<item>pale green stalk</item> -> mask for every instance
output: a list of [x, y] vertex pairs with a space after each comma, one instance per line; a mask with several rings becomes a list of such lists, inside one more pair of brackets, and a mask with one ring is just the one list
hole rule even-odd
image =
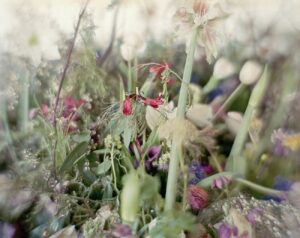
[[210, 188], [214, 180], [218, 179], [222, 177], [225, 177], [232, 181], [235, 181], [241, 184], [242, 185], [246, 186], [255, 191], [259, 192], [263, 194], [279, 196], [283, 194], [283, 192], [265, 187], [252, 182], [239, 177], [240, 176], [231, 172], [222, 172], [208, 177], [202, 180], [198, 183], [198, 185], [204, 188]]
[[[187, 100], [188, 93], [188, 89], [191, 77], [193, 65], [195, 49], [196, 47], [198, 31], [198, 28], [195, 28], [193, 32], [191, 41], [187, 55], [184, 71], [183, 78], [181, 85], [178, 104], [176, 119], [184, 119], [185, 115]], [[171, 150], [171, 155], [168, 174], [167, 187], [165, 202], [165, 210], [171, 210], [174, 205], [176, 197], [176, 192], [179, 162], [179, 158], [181, 149], [181, 143], [175, 140], [178, 138], [173, 138]]]
[[128, 77], [127, 75], [128, 79], [127, 83], [128, 87], [128, 92], [132, 92], [133, 88], [132, 71], [131, 73], [132, 69], [131, 61], [128, 61]]
[[231, 94], [222, 105], [215, 114], [213, 118], [213, 120], [215, 120], [219, 114], [223, 112], [224, 110], [228, 109], [228, 108], [241, 93], [246, 87], [247, 86], [241, 83]]
[[254, 88], [252, 93], [246, 110], [243, 118], [242, 123], [231, 150], [231, 152], [226, 165], [226, 170], [235, 172], [244, 175], [245, 171], [246, 161], [242, 154], [243, 147], [246, 142], [248, 135], [248, 131], [251, 120], [251, 117], [255, 109], [256, 109], [265, 93], [265, 91], [268, 85], [269, 77], [266, 67], [262, 76]]
[[203, 88], [203, 93], [206, 94], [213, 90], [218, 84], [219, 84], [220, 80], [213, 76], [211, 76], [211, 77], [204, 87]]

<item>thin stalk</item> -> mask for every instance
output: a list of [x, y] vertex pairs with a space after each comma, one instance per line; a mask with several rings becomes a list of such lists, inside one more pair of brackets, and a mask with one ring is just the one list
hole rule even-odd
[[54, 108], [54, 128], [56, 128], [56, 119], [59, 100], [63, 84], [66, 77], [66, 74], [69, 67], [71, 61], [71, 57], [74, 49], [75, 43], [78, 33], [81, 22], [82, 19], [85, 13], [89, 0], [87, 0], [84, 6], [79, 15], [75, 30], [73, 38], [71, 42], [71, 44], [68, 50], [67, 56], [64, 67], [63, 72], [60, 79], [58, 91], [56, 97]]
[[[183, 82], [182, 80], [180, 91], [176, 117], [179, 119], [184, 119], [185, 115], [187, 100], [189, 85], [191, 77], [193, 65], [195, 49], [196, 47], [198, 31], [198, 28], [195, 28], [193, 32], [191, 41], [189, 49], [186, 60], [183, 77]], [[171, 210], [173, 207], [175, 202], [176, 196], [177, 179], [178, 175], [179, 158], [181, 150], [181, 142], [176, 141], [177, 138], [173, 138], [171, 150], [171, 155], [169, 169], [168, 174], [167, 187], [165, 205], [165, 210]]]
[[213, 90], [218, 84], [219, 84], [220, 80], [213, 76], [212, 76], [203, 88], [203, 93], [206, 94]]
[[240, 129], [234, 141], [228, 161], [226, 165], [226, 171], [232, 171], [238, 173], [242, 175], [245, 173], [245, 169], [246, 163], [245, 159], [242, 155], [242, 151], [247, 139], [248, 135], [248, 129], [251, 121], [251, 117], [254, 111], [258, 106], [264, 95], [268, 85], [269, 80], [269, 76], [267, 71], [267, 67], [266, 67], [262, 76], [258, 82], [253, 90], [245, 113], [243, 119]]
[[283, 192], [278, 190], [271, 189], [257, 184], [241, 178], [235, 178], [234, 180], [240, 183], [241, 184], [246, 186], [254, 190], [267, 195], [272, 195], [279, 196], [283, 195]]
[[241, 93], [246, 87], [247, 86], [241, 83], [231, 94], [222, 105], [215, 114], [212, 120], [214, 121], [218, 116], [221, 113], [225, 110], [229, 108], [230, 106], [234, 101]]
[[132, 67], [130, 59], [127, 63], [128, 64], [127, 67], [128, 65], [127, 77], [128, 79], [127, 84], [128, 88], [127, 88], [129, 93], [132, 92], [133, 87], [132, 76]]
[[115, 167], [114, 160], [114, 145], [112, 145], [111, 154], [111, 161], [112, 169], [114, 184], [113, 182], [115, 190], [117, 193], [118, 195], [119, 193], [119, 191], [117, 187], [117, 179]]

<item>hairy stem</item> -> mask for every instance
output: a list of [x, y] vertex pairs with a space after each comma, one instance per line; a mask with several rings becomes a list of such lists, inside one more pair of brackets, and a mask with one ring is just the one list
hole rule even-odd
[[[198, 31], [198, 28], [195, 28], [193, 32], [192, 37], [187, 56], [184, 70], [183, 79], [180, 90], [176, 119], [184, 119], [185, 115], [187, 100], [188, 93], [188, 89], [191, 77], [193, 65], [195, 49], [196, 47]], [[176, 192], [179, 162], [179, 158], [181, 150], [181, 142], [176, 141], [177, 138], [173, 138], [171, 150], [171, 155], [169, 169], [168, 174], [167, 187], [165, 205], [165, 210], [171, 210], [174, 205], [176, 197]]]

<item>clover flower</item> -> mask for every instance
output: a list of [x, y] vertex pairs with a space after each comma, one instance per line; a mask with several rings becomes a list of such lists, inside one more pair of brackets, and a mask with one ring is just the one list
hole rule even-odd
[[188, 189], [188, 203], [193, 211], [197, 212], [204, 208], [207, 205], [208, 201], [208, 194], [205, 190], [200, 187], [195, 185], [191, 185]]

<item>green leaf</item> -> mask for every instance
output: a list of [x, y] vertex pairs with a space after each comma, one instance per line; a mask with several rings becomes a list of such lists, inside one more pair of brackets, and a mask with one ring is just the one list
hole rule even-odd
[[106, 173], [111, 167], [111, 161], [109, 159], [105, 158], [103, 162], [101, 164], [100, 163], [96, 169], [95, 167], [95, 173], [98, 175], [102, 175]]
[[86, 131], [79, 134], [74, 134], [76, 135], [72, 136], [72, 140], [75, 142], [79, 143], [84, 142], [88, 142], [90, 139], [90, 132], [88, 131]]
[[87, 142], [83, 142], [79, 144], [78, 144], [66, 158], [63, 163], [61, 167], [59, 172], [61, 173], [70, 171], [73, 167], [78, 161], [78, 160], [82, 158], [82, 156], [86, 154], [88, 150], [88, 144]]
[[131, 140], [132, 132], [130, 127], [126, 127], [124, 130], [123, 134], [123, 138], [125, 147], [127, 147], [128, 149]]

